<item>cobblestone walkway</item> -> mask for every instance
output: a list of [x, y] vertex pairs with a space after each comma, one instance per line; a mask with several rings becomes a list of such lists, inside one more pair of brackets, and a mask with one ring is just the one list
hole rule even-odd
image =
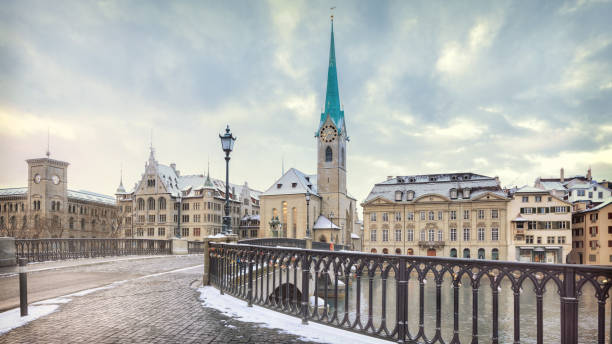
[[[296, 337], [276, 330], [263, 328], [251, 323], [244, 323], [221, 314], [216, 310], [203, 307], [198, 298], [198, 293], [195, 287], [200, 285], [201, 275], [201, 267], [143, 278], [133, 279], [114, 288], [102, 290], [80, 297], [73, 297], [71, 302], [61, 305], [58, 311], [0, 336], [0, 343], [297, 343], [304, 343]], [[126, 269], [139, 273], [147, 272], [154, 273], [156, 269], [148, 262], [131, 261], [115, 264], [108, 264], [83, 267], [82, 270], [115, 269]], [[167, 262], [175, 269], [201, 264], [201, 256], [193, 256]]]

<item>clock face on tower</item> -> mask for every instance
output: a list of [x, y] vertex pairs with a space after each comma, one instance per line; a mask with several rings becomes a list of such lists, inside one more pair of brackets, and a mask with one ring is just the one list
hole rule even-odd
[[59, 178], [57, 175], [53, 175], [52, 178], [53, 185], [54, 183], [55, 185], [59, 184], [60, 179]]
[[337, 131], [334, 127], [330, 125], [323, 126], [320, 132], [320, 137], [323, 142], [328, 142], [326, 143], [332, 142], [334, 141], [337, 135]]
[[38, 184], [39, 182], [40, 184], [41, 178], [40, 174], [36, 174], [34, 177], [34, 182]]

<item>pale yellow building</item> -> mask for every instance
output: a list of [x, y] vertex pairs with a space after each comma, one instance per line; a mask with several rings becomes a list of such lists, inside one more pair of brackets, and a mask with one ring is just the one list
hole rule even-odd
[[399, 254], [490, 259], [506, 259], [507, 197], [500, 187], [498, 179], [471, 173], [451, 173], [450, 174], [420, 175], [389, 177], [386, 181], [376, 184], [362, 204], [364, 229], [363, 238], [363, 251], [387, 254]]
[[[203, 237], [220, 233], [222, 229], [225, 201], [225, 182], [201, 174], [197, 175], [181, 175], [175, 164], [165, 165], [158, 163], [152, 149], [140, 181], [136, 183], [132, 191], [126, 193], [122, 181], [116, 192], [117, 203], [119, 208], [121, 232], [124, 237], [163, 239], [179, 236], [192, 241], [202, 240]], [[234, 233], [244, 237], [257, 237], [257, 227], [240, 230], [246, 218], [255, 220], [259, 215], [259, 192], [250, 188], [246, 182], [242, 185], [230, 184], [230, 206], [231, 226]]]
[[594, 265], [612, 265], [612, 199], [588, 209], [579, 210], [572, 215], [572, 238], [573, 242], [572, 263]]
[[7, 236], [19, 238], [97, 238], [114, 237], [118, 235], [118, 219], [114, 197], [83, 190], [68, 190], [68, 162], [52, 159], [47, 154], [47, 158], [30, 159], [26, 161], [28, 166], [27, 187], [0, 189], [0, 236]]
[[544, 190], [534, 187], [525, 186], [513, 193], [511, 200], [508, 205], [509, 230], [508, 235], [508, 260], [531, 262], [560, 263], [565, 263], [568, 255], [571, 250], [571, 226], [572, 208], [570, 203]]

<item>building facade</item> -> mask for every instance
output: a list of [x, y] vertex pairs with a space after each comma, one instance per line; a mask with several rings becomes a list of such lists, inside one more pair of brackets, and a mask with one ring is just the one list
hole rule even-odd
[[[347, 167], [346, 159], [348, 138], [344, 113], [340, 106], [333, 26], [332, 22], [325, 106], [315, 133], [317, 148], [317, 175], [310, 175], [293, 168], [286, 172], [261, 195], [261, 208], [260, 237], [276, 236], [302, 238], [306, 235], [306, 227], [311, 230], [311, 235], [314, 241], [342, 243], [351, 246], [355, 240], [353, 235], [357, 227], [356, 199], [348, 194], [346, 177]], [[307, 194], [311, 201], [306, 202]], [[322, 223], [330, 226], [316, 225]]]
[[593, 207], [577, 211], [572, 216], [572, 244], [573, 248], [572, 257], [572, 262], [577, 264], [600, 265], [612, 265], [612, 199]]
[[18, 238], [102, 238], [118, 236], [118, 216], [114, 197], [88, 191], [68, 189], [68, 162], [47, 158], [31, 159], [26, 161], [28, 166], [28, 187], [0, 189], [0, 236], [8, 236]]
[[498, 179], [471, 173], [453, 173], [449, 174], [401, 176], [391, 177], [386, 181], [376, 184], [362, 204], [364, 232], [362, 238], [363, 251], [377, 253], [439, 256], [490, 259], [506, 259], [507, 209], [508, 198], [501, 188]]
[[572, 208], [570, 203], [544, 190], [534, 187], [525, 186], [514, 193], [508, 205], [509, 222], [508, 227], [508, 260], [513, 260], [531, 262], [566, 263], [571, 250], [571, 228]]
[[[165, 165], [158, 163], [152, 147], [140, 181], [136, 183], [132, 191], [126, 192], [121, 181], [116, 193], [120, 222], [121, 232], [124, 237], [165, 239], [172, 237], [180, 237], [195, 241], [221, 232], [223, 222], [225, 199], [225, 182], [210, 178], [210, 175], [181, 175], [175, 164]], [[248, 187], [247, 182], [243, 185], [230, 185], [230, 212], [232, 229], [235, 234], [249, 236], [258, 236], [251, 230], [241, 230], [246, 216], [250, 218], [259, 216], [259, 192]]]

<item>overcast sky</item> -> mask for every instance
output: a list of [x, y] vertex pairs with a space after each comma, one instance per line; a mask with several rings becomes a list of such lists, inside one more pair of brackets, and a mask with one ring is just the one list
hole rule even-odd
[[266, 190], [280, 175], [283, 156], [286, 169], [293, 166], [307, 173], [316, 173], [316, 144], [314, 135], [324, 100], [330, 37], [329, 6], [335, 6], [335, 39], [340, 92], [350, 138], [347, 157], [349, 191], [361, 202], [374, 184], [387, 176], [468, 171], [501, 178], [502, 185], [532, 184], [537, 176], [557, 176], [562, 166], [568, 175], [585, 173], [590, 164], [596, 179], [612, 179], [612, 3], [605, 1], [472, 1], [323, 2], [203, 1], [172, 3], [168, 1], [3, 1], [0, 8], [0, 187], [27, 185], [25, 159], [45, 156], [48, 126], [50, 128], [51, 157], [69, 162], [69, 188], [113, 194], [118, 184], [122, 164], [124, 185], [130, 187], [139, 179], [148, 155], [151, 128], [158, 161], [167, 164], [175, 162], [183, 174], [205, 173], [208, 158], [214, 178], [224, 177], [224, 163], [218, 137], [227, 123], [238, 138], [229, 168], [231, 181]]

